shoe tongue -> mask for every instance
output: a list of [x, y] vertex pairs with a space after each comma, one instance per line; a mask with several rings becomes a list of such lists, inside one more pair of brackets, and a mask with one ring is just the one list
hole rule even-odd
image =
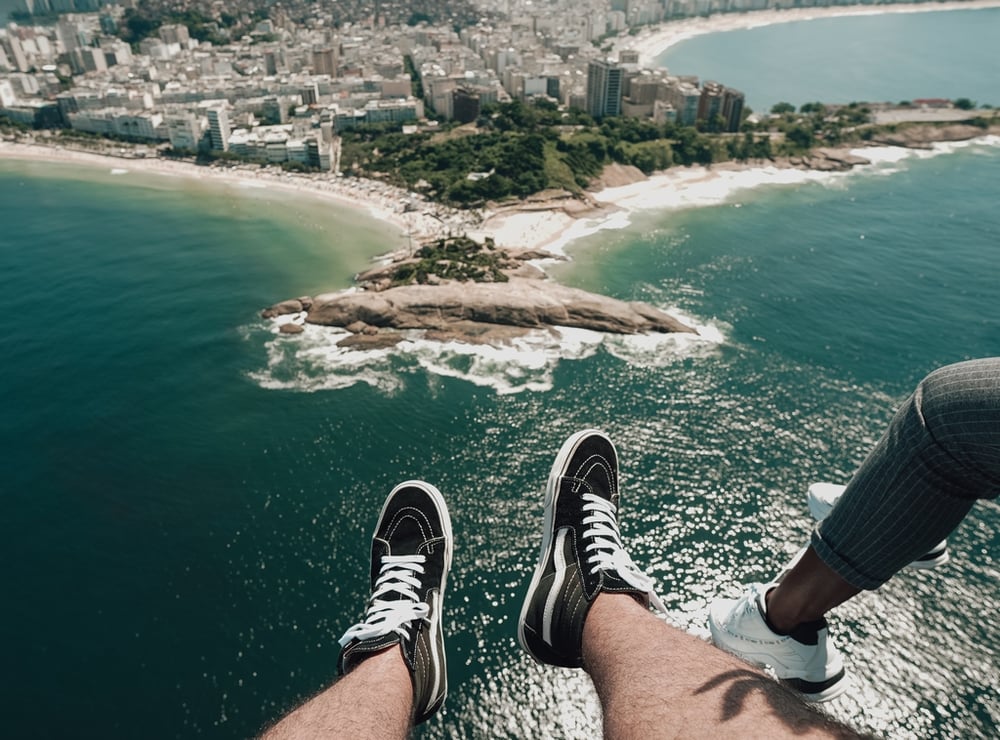
[[386, 532], [388, 536], [385, 540], [386, 546], [386, 554], [397, 555], [423, 554], [425, 542], [433, 535], [428, 531], [426, 522], [411, 514], [403, 514], [394, 518]]
[[618, 498], [617, 494], [613, 495], [606, 489], [606, 482], [598, 478], [594, 478], [582, 479], [567, 475], [560, 478], [560, 493], [569, 493], [578, 496], [584, 493], [590, 493], [609, 501], [617, 508]]

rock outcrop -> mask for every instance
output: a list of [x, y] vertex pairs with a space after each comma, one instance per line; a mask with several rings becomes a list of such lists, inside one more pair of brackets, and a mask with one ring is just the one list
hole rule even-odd
[[646, 304], [627, 302], [536, 279], [513, 278], [505, 283], [448, 283], [440, 285], [406, 285], [378, 292], [369, 291], [321, 295], [316, 297], [306, 319], [308, 323], [345, 327], [359, 321], [378, 328], [448, 330], [463, 322], [532, 328], [556, 325], [627, 334], [647, 332], [689, 332], [694, 331], [675, 319]]
[[[490, 244], [483, 247], [470, 241], [441, 240], [436, 248], [423, 248], [414, 255], [400, 255], [390, 263], [365, 272], [358, 278], [364, 289], [306, 297], [281, 302], [261, 312], [265, 318], [305, 312], [305, 323], [345, 328], [352, 334], [339, 344], [362, 349], [390, 346], [402, 338], [401, 331], [422, 329], [426, 338], [441, 341], [500, 344], [531, 330], [560, 326], [623, 334], [697, 332], [673, 317], [645, 303], [623, 301], [554, 283], [526, 261], [548, 257], [544, 253], [497, 249]], [[481, 275], [482, 281], [445, 279], [430, 269], [444, 274]]]
[[980, 127], [968, 124], [955, 124], [945, 126], [923, 125], [917, 125], [901, 128], [896, 132], [877, 134], [871, 141], [881, 144], [923, 149], [930, 148], [936, 142], [963, 141], [983, 136], [991, 132]]
[[774, 163], [779, 166], [796, 168], [806, 170], [814, 170], [828, 172], [851, 170], [855, 166], [871, 164], [870, 160], [852, 153], [845, 149], [817, 148], [804, 155], [773, 159]]

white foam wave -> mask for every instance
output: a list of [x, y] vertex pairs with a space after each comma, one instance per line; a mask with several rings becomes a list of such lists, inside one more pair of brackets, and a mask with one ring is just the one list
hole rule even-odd
[[[266, 367], [250, 373], [249, 377], [266, 389], [296, 390], [309, 392], [341, 389], [360, 383], [365, 383], [389, 394], [402, 388], [402, 382], [391, 362], [392, 351], [388, 349], [376, 349], [360, 352], [338, 347], [336, 343], [350, 335], [347, 331], [311, 325], [304, 325], [302, 334], [286, 335], [280, 333], [280, 326], [285, 323], [298, 322], [298, 316], [277, 318], [264, 329], [271, 337], [265, 344], [267, 355]], [[244, 332], [250, 338], [258, 332], [254, 330]]]
[[845, 187], [848, 178], [860, 176], [887, 176], [903, 170], [906, 160], [932, 157], [972, 148], [986, 153], [1000, 145], [1000, 136], [989, 135], [965, 141], [933, 143], [927, 150], [893, 146], [855, 148], [851, 153], [869, 160], [870, 164], [855, 167], [846, 171], [829, 172], [770, 166], [727, 169], [725, 165], [711, 168], [702, 167], [676, 168], [632, 184], [605, 189], [594, 194], [595, 200], [615, 208], [596, 218], [580, 218], [554, 242], [546, 248], [564, 255], [567, 243], [603, 230], [624, 228], [630, 225], [634, 214], [645, 211], [668, 211], [716, 206], [728, 203], [740, 206], [735, 200], [739, 193], [769, 186], [792, 186], [815, 183], [834, 188]]
[[666, 311], [687, 325], [695, 329], [698, 334], [677, 333], [665, 334], [609, 335], [605, 338], [603, 346], [612, 355], [632, 365], [642, 367], [663, 367], [673, 364], [679, 360], [693, 356], [704, 356], [716, 350], [725, 340], [724, 329], [732, 328], [717, 322], [703, 323], [674, 309], [661, 309]]
[[892, 167], [914, 159], [927, 159], [964, 150], [978, 151], [984, 154], [993, 153], [1000, 144], [1000, 135], [986, 135], [981, 137], [960, 141], [931, 143], [929, 148], [923, 149], [892, 146], [865, 147], [851, 150], [851, 153], [869, 160], [871, 165], [856, 168], [859, 173], [865, 173], [874, 170], [879, 174], [900, 171], [901, 167]]
[[479, 345], [456, 342], [443, 343], [424, 339], [421, 332], [407, 332], [405, 340], [388, 349], [354, 350], [336, 346], [348, 333], [342, 330], [305, 324], [301, 334], [287, 335], [280, 332], [280, 324], [299, 321], [302, 316], [282, 317], [262, 327], [244, 329], [248, 339], [263, 331], [268, 335], [265, 345], [268, 359], [265, 367], [248, 375], [263, 388], [311, 392], [344, 388], [360, 383], [365, 383], [388, 394], [403, 389], [406, 375], [421, 371], [443, 377], [456, 378], [475, 385], [490, 388], [502, 395], [526, 391], [545, 392], [553, 387], [554, 373], [560, 361], [586, 359], [603, 348], [611, 355], [630, 364], [648, 367], [664, 366], [690, 354], [708, 352], [725, 340], [720, 326], [698, 322], [673, 314], [698, 330], [698, 334], [614, 335], [568, 327], [554, 327], [548, 330], [533, 330], [503, 346]]

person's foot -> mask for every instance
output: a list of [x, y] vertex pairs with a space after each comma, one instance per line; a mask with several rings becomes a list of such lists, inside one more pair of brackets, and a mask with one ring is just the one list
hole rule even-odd
[[447, 679], [441, 608], [447, 575], [452, 560], [453, 540], [450, 519], [444, 499], [436, 487], [421, 481], [407, 481], [396, 486], [387, 497], [377, 523], [371, 547], [371, 595], [364, 620], [348, 629], [340, 641], [342, 648], [338, 662], [338, 671], [342, 676], [368, 657], [398, 644], [413, 681], [415, 725], [429, 719], [443, 704], [447, 691]]
[[[834, 507], [847, 486], [830, 483], [819, 482], [811, 484], [807, 493], [807, 501], [810, 512], [814, 519], [819, 522], [826, 518]], [[909, 564], [908, 567], [915, 569], [930, 569], [948, 563], [950, 556], [946, 538], [929, 551]]]
[[827, 622], [823, 619], [800, 625], [791, 634], [781, 635], [772, 630], [767, 621], [765, 594], [775, 585], [751, 584], [745, 594], [736, 600], [716, 600], [710, 607], [709, 624], [713, 642], [718, 647], [756, 665], [769, 667], [777, 678], [800, 693], [808, 701], [821, 702], [836, 698], [848, 688], [848, 680], [841, 655], [829, 636]]
[[619, 502], [617, 453], [611, 439], [597, 430], [584, 430], [573, 435], [565, 442], [557, 455], [546, 486], [541, 554], [524, 601], [518, 624], [518, 639], [523, 649], [538, 662], [565, 667], [583, 667], [582, 647], [583, 625], [591, 605], [601, 592], [630, 594], [648, 608], [651, 601], [661, 613], [667, 610], [654, 592], [651, 579], [637, 567], [623, 547], [619, 532], [617, 516]]

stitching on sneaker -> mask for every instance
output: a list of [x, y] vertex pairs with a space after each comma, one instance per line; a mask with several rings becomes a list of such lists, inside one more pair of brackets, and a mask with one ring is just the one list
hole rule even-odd
[[[422, 539], [426, 545], [432, 538], [434, 529], [429, 519], [424, 512], [415, 507], [404, 507], [395, 512], [391, 521], [391, 527], [386, 535], [385, 540], [391, 540], [394, 536], [398, 527], [402, 525], [405, 520], [409, 518], [416, 520], [417, 525], [420, 529]], [[428, 552], [433, 552], [433, 546], [431, 546]]]

